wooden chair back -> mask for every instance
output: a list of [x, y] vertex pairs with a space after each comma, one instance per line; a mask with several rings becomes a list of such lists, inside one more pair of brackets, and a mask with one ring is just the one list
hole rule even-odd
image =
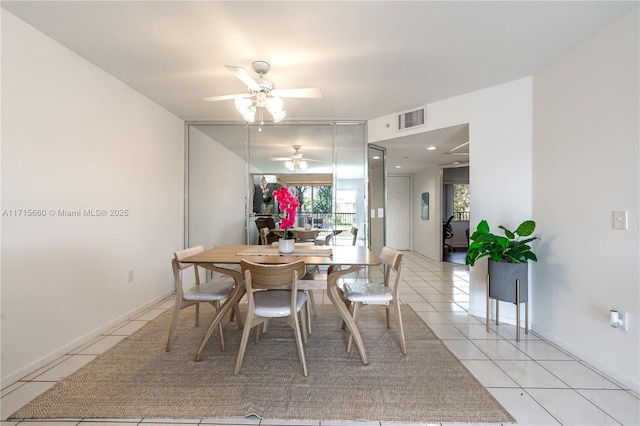
[[315, 240], [319, 234], [319, 230], [296, 230], [298, 229], [294, 230], [294, 237], [296, 242], [302, 242], [311, 241], [315, 242]]
[[292, 291], [294, 284], [297, 288], [297, 280], [305, 275], [306, 269], [305, 264], [302, 260], [286, 264], [278, 264], [274, 265], [260, 264], [244, 260], [241, 260], [241, 267], [247, 283], [247, 291], [250, 291], [249, 285], [251, 290], [277, 288], [292, 284]]
[[191, 256], [205, 251], [203, 246], [200, 245], [181, 250], [174, 252], [174, 257], [171, 262], [174, 276], [174, 280], [176, 292], [176, 296], [181, 299], [184, 293], [182, 278], [179, 272], [191, 267], [193, 267], [195, 275], [195, 285], [200, 285], [200, 276], [198, 266], [194, 264], [181, 262], [181, 260]]
[[384, 286], [390, 286], [391, 282], [390, 283], [392, 271], [395, 275], [395, 279], [393, 285], [393, 295], [395, 299], [398, 295], [398, 289], [401, 276], [402, 263], [403, 253], [390, 247], [384, 246], [379, 257], [385, 266], [385, 271]]

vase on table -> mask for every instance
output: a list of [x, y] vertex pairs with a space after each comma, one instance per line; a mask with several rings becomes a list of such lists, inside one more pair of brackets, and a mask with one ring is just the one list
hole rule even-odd
[[293, 253], [295, 249], [295, 240], [293, 239], [288, 239], [282, 238], [278, 240], [279, 246], [279, 252], [284, 254]]
[[261, 212], [265, 214], [271, 214], [273, 209], [273, 204], [269, 204], [263, 203], [261, 206]]

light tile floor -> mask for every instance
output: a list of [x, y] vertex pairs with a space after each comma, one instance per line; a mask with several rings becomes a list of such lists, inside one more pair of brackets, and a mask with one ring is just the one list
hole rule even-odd
[[[493, 326], [488, 334], [485, 329], [484, 320], [467, 314], [469, 298], [468, 270], [466, 266], [431, 261], [416, 253], [406, 252], [404, 256], [403, 286], [400, 298], [415, 310], [467, 368], [514, 417], [519, 425], [640, 425], [640, 396], [600, 373], [565, 351], [550, 344], [532, 333], [521, 333], [521, 342], [515, 342], [515, 327], [507, 325]], [[20, 425], [25, 426], [130, 426], [137, 424], [144, 426], [194, 425], [297, 425], [336, 426], [346, 423], [321, 421], [282, 423], [253, 417], [244, 420], [186, 419], [167, 419], [163, 421], [142, 419], [65, 419], [30, 421], [4, 421], [11, 413], [96, 357], [174, 305], [172, 299], [168, 299], [96, 340], [77, 349], [2, 390], [0, 398], [2, 426]], [[402, 426], [398, 423], [353, 422], [345, 424], [367, 426]], [[325, 295], [316, 293], [316, 303], [329, 303]]]

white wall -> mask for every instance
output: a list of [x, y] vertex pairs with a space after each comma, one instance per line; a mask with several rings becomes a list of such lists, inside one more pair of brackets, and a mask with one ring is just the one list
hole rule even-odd
[[[442, 207], [441, 196], [442, 192], [441, 177], [441, 170], [438, 168], [430, 168], [414, 174], [412, 182], [412, 202], [411, 207], [412, 213], [412, 249], [422, 254], [431, 259], [440, 260], [442, 256], [442, 225], [440, 212]], [[421, 219], [421, 195], [425, 192], [429, 192], [429, 219], [425, 220]]]
[[[532, 127], [532, 77], [519, 80], [443, 101], [428, 106], [428, 123], [435, 128], [447, 127], [456, 124], [469, 123], [470, 153], [471, 214], [470, 229], [474, 230], [479, 220], [486, 219], [492, 228], [502, 225], [512, 229], [525, 219], [532, 218], [532, 165], [531, 161]], [[471, 287], [469, 314], [485, 316], [485, 286], [487, 269], [486, 258], [470, 270]], [[515, 309], [507, 304], [500, 310], [503, 319], [515, 318]]]
[[[639, 386], [640, 335], [639, 222], [639, 98], [639, 18], [637, 9], [535, 75], [534, 118], [534, 213], [542, 240], [538, 247], [540, 262], [536, 265], [531, 304], [536, 318], [535, 329], [601, 370], [638, 390]], [[609, 327], [608, 312], [612, 307], [629, 313], [629, 331], [625, 333]], [[612, 230], [612, 213], [615, 209], [629, 211], [629, 231]]]
[[[493, 225], [515, 226], [524, 219], [533, 218], [539, 224], [535, 234], [543, 239], [533, 244], [540, 261], [531, 264], [530, 292], [532, 329], [637, 391], [639, 386], [640, 333], [638, 327], [640, 315], [640, 281], [639, 277], [640, 223], [639, 92], [639, 19], [638, 9], [599, 33], [531, 78], [527, 78], [427, 106], [427, 127], [424, 131], [470, 122], [472, 214], [471, 229], [483, 218]], [[423, 221], [416, 215], [413, 222], [414, 250], [436, 259], [441, 243], [439, 225]], [[432, 208], [440, 208], [439, 170], [427, 169], [413, 176], [413, 211], [419, 213], [419, 194], [430, 191]], [[484, 316], [484, 280], [487, 265], [484, 261], [471, 269], [470, 314]], [[608, 326], [608, 311], [611, 307], [629, 313], [629, 331], [625, 333]], [[393, 137], [384, 125], [391, 117], [370, 121], [369, 131], [377, 141]], [[612, 210], [629, 211], [629, 231], [612, 230]], [[501, 304], [501, 319], [514, 324], [515, 311], [512, 306]]]
[[[2, 386], [18, 379], [170, 293], [173, 288], [169, 259], [181, 243], [184, 122], [4, 10], [2, 16], [2, 223], [1, 291]], [[127, 216], [81, 217], [60, 217], [58, 209], [124, 209]], [[11, 215], [12, 209], [43, 209], [46, 217], [27, 217], [26, 213]], [[128, 282], [128, 269], [134, 269], [134, 282]]]
[[[425, 131], [469, 123], [470, 151], [471, 227], [472, 231], [481, 219], [487, 219], [496, 230], [499, 225], [514, 227], [522, 221], [531, 217], [532, 191], [531, 164], [532, 124], [532, 78], [529, 77], [428, 105]], [[413, 188], [413, 216], [414, 249], [430, 258], [439, 259], [442, 248], [442, 224], [438, 215], [430, 215], [430, 221], [420, 220], [420, 193], [430, 192], [431, 212], [441, 212], [441, 181], [439, 169], [429, 169], [414, 175]], [[487, 268], [485, 259], [471, 269], [470, 314], [484, 316], [485, 310], [485, 279]], [[375, 138], [382, 138], [387, 130], [386, 124], [394, 115], [372, 120], [368, 125]], [[505, 305], [500, 316], [506, 320], [515, 317], [515, 309]]]
[[[202, 245], [207, 249], [218, 245], [245, 244], [246, 200], [248, 192], [246, 185], [247, 176], [245, 160], [192, 126], [189, 131], [189, 246]], [[252, 222], [247, 225], [255, 227]]]

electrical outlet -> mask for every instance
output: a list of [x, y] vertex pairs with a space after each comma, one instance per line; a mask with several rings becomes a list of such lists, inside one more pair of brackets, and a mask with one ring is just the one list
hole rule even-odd
[[134, 269], [130, 269], [128, 272], [128, 282], [133, 282], [134, 280]]

